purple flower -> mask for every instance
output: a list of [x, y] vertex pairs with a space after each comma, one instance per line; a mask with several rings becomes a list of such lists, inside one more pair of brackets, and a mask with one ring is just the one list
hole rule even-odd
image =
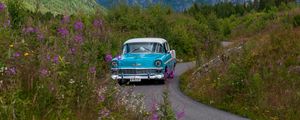
[[15, 67], [10, 67], [9, 69], [8, 67], [7, 74], [11, 75], [15, 75], [17, 72]]
[[107, 62], [111, 62], [112, 60], [112, 55], [108, 54], [105, 56], [105, 61]]
[[67, 37], [65, 36], [69, 35], [69, 31], [65, 28], [60, 28], [57, 30], [58, 32], [61, 36], [62, 37]]
[[102, 109], [102, 111], [101, 109], [99, 113], [100, 117], [108, 117], [110, 115], [110, 111], [106, 109]]
[[42, 76], [46, 76], [50, 73], [49, 72], [48, 70], [43, 68], [43, 69], [40, 70], [40, 75]]
[[69, 54], [75, 55], [74, 54], [76, 53], [76, 49], [74, 48], [70, 48], [69, 50]]
[[151, 107], [152, 117], [151, 115], [152, 120], [159, 120], [159, 116], [157, 112], [157, 102], [155, 98], [152, 99]]
[[6, 28], [10, 27], [11, 23], [11, 22], [12, 21], [8, 20], [3, 24], [4, 28]]
[[156, 112], [152, 114], [152, 120], [159, 120], [159, 116], [157, 112]]
[[32, 27], [26, 27], [28, 28], [24, 28], [23, 31], [24, 34], [28, 34], [37, 32], [37, 29], [36, 29]]
[[44, 34], [42, 33], [38, 33], [37, 38], [38, 40], [43, 41], [44, 39]]
[[82, 30], [84, 26], [82, 22], [81, 21], [77, 21], [76, 23], [75, 21], [74, 28], [74, 29], [78, 31]]
[[101, 20], [95, 19], [93, 22], [93, 26], [96, 28], [98, 28], [102, 27], [103, 21]]
[[90, 67], [89, 70], [89, 71], [91, 74], [95, 74], [96, 72], [96, 67], [92, 66], [94, 67]]
[[13, 53], [15, 54], [13, 55], [15, 58], [20, 57], [21, 54], [19, 52], [15, 52], [17, 53]]
[[185, 114], [184, 110], [182, 111], [180, 111], [176, 112], [176, 116], [177, 120], [179, 120], [185, 116]]
[[64, 15], [61, 21], [62, 24], [68, 24], [70, 21], [70, 16], [65, 15], [65, 17]]
[[59, 60], [59, 55], [58, 57], [57, 55], [53, 57], [53, 63], [58, 64]]
[[174, 70], [172, 70], [169, 74], [169, 78], [173, 79], [174, 77]]
[[102, 95], [100, 95], [98, 99], [99, 99], [99, 102], [103, 102], [105, 99], [106, 98]]
[[46, 58], [49, 62], [51, 60], [51, 56], [48, 54], [46, 57]]
[[4, 3], [0, 3], [0, 12], [2, 12], [5, 8], [5, 4]]
[[83, 42], [83, 36], [81, 35], [75, 35], [74, 40], [76, 41], [74, 42], [81, 43]]

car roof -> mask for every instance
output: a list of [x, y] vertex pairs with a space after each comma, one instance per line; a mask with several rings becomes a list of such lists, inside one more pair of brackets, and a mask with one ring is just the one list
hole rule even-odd
[[125, 42], [124, 44], [133, 43], [158, 43], [162, 44], [168, 41], [164, 40], [166, 39], [160, 38], [133, 38], [135, 39], [130, 39]]

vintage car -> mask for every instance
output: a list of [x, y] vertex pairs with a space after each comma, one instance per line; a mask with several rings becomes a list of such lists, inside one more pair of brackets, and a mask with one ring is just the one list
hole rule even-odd
[[128, 40], [123, 44], [122, 55], [116, 57], [112, 60], [111, 65], [111, 69], [112, 73], [111, 78], [118, 81], [119, 84], [124, 84], [130, 82], [140, 82], [143, 80], [159, 80], [164, 82], [166, 80], [174, 77], [174, 73], [176, 62], [176, 55], [175, 50], [170, 50], [169, 44], [165, 39], [159, 38], [136, 38]]

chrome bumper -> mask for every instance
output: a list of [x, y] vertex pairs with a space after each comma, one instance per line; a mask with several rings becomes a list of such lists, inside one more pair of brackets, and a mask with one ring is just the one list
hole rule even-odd
[[158, 74], [156, 75], [111, 75], [111, 78], [115, 80], [120, 79], [132, 79], [136, 78], [141, 79], [163, 79], [164, 78], [164, 74]]

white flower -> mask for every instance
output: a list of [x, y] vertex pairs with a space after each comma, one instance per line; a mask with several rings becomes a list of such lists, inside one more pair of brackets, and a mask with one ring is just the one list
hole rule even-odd
[[7, 70], [7, 67], [1, 67], [0, 69], [0, 73], [1, 73]]
[[72, 79], [70, 79], [69, 83], [72, 84], [76, 82]]

